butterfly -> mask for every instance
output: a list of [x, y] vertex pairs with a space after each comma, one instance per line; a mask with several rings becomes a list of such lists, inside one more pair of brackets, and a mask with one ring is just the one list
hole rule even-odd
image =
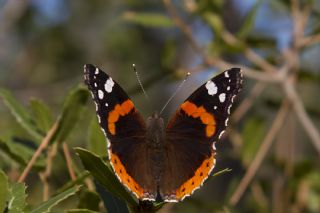
[[145, 120], [140, 114], [124, 90], [111, 77], [94, 65], [86, 64], [84, 68], [85, 83], [90, 91], [95, 104], [98, 121], [107, 139], [108, 156], [113, 169], [120, 182], [140, 200], [178, 202], [190, 195], [203, 184], [210, 174], [216, 163], [216, 150], [215, 143], [221, 138], [228, 124], [230, 109], [236, 96], [241, 89], [243, 80], [241, 68], [231, 68], [209, 80], [189, 96], [180, 106], [166, 125], [158, 113], [154, 113]]

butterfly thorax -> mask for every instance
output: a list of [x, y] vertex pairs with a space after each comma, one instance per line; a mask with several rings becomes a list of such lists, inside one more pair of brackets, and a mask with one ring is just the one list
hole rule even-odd
[[153, 165], [151, 169], [153, 174], [152, 173], [153, 176], [156, 180], [156, 182], [159, 182], [161, 174], [163, 169], [164, 151], [164, 143], [165, 139], [164, 128], [164, 122], [157, 112], [155, 112], [148, 118], [146, 123], [147, 125], [147, 130], [146, 139], [150, 157], [149, 159], [151, 160], [150, 165]]

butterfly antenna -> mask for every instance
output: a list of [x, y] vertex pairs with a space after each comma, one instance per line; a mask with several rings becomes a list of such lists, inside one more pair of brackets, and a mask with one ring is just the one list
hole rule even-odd
[[174, 97], [177, 93], [182, 87], [183, 85], [191, 74], [192, 73], [188, 72], [185, 77], [183, 81], [182, 81], [178, 87], [172, 95], [168, 100], [161, 110], [159, 114], [161, 115], [164, 110], [166, 107]]
[[143, 93], [147, 100], [148, 98], [148, 96], [144, 89], [144, 88], [140, 80], [140, 78], [137, 70], [136, 69], [136, 65], [134, 64], [132, 64], [133, 68], [134, 71], [140, 87]]

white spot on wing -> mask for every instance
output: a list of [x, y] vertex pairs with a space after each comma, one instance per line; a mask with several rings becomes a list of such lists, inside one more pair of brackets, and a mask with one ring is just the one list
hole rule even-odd
[[97, 115], [98, 121], [100, 123], [101, 123], [101, 119], [99, 115]]
[[219, 96], [219, 99], [222, 104], [224, 102], [226, 98], [226, 94], [225, 93], [221, 93]]
[[97, 83], [94, 83], [94, 86], [97, 87]]
[[[105, 136], [107, 136], [105, 131], [102, 127], [101, 129], [103, 132]], [[110, 144], [110, 143], [108, 139], [107, 138], [108, 148]]]
[[114, 83], [111, 77], [110, 77], [106, 82], [104, 86], [105, 86], [105, 90], [109, 93], [113, 92], [112, 91], [112, 89], [114, 85]]
[[231, 101], [232, 102], [233, 102], [235, 97], [237, 96], [235, 95], [233, 95]]
[[225, 122], [225, 126], [229, 125], [228, 124], [228, 122], [229, 118], [226, 118]]
[[105, 106], [108, 107], [108, 103], [105, 103]]
[[225, 131], [224, 129], [223, 131], [221, 131], [218, 138], [220, 139], [221, 138]]
[[[111, 148], [110, 147], [107, 149], [108, 153], [108, 157], [110, 162], [111, 162]], [[113, 168], [113, 164], [111, 163], [112, 168]]]
[[103, 91], [99, 90], [98, 91], [98, 95], [99, 99], [103, 99], [104, 95]]
[[228, 92], [230, 90], [230, 86], [228, 86], [227, 88]]
[[[176, 202], [174, 203], [178, 202], [178, 200], [172, 199], [164, 199], [165, 202]], [[184, 197], [183, 198], [184, 200]]]
[[215, 143], [214, 141], [212, 146], [213, 150], [217, 151], [216, 150], [216, 148]]
[[225, 71], [225, 77], [228, 78], [230, 77], [228, 71]]
[[230, 114], [230, 110], [232, 105], [230, 104], [228, 107], [228, 114]]
[[99, 74], [99, 69], [97, 68], [96, 67], [95, 72], [96, 75]]
[[215, 111], [217, 108], [217, 106], [214, 106]]
[[97, 112], [98, 110], [98, 104], [95, 102], [94, 102], [96, 110]]
[[145, 197], [141, 199], [144, 201], [155, 201], [155, 198], [151, 198]]
[[210, 81], [207, 82], [205, 86], [207, 88], [208, 92], [208, 94], [213, 96], [214, 95], [216, 94], [218, 89], [215, 83], [210, 80]]

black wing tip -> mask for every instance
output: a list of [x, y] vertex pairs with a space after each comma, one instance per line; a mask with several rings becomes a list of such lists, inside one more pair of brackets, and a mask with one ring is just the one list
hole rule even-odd
[[90, 84], [90, 80], [92, 77], [92, 76], [96, 69], [96, 66], [95, 66], [91, 64], [85, 64], [84, 67], [84, 83], [89, 86]]
[[84, 67], [84, 72], [86, 73], [95, 71], [96, 68], [97, 67], [91, 64], [85, 64]]
[[241, 68], [237, 67], [234, 67], [224, 71], [223, 73], [227, 72], [229, 73], [233, 73], [233, 75], [235, 75], [236, 82], [237, 92], [240, 92], [242, 90], [243, 84], [243, 72]]
[[238, 72], [236, 73], [240, 74], [241, 78], [243, 74], [242, 73], [242, 69], [238, 67], [234, 67], [232, 68], [231, 68], [227, 70], [224, 71], [233, 72]]

